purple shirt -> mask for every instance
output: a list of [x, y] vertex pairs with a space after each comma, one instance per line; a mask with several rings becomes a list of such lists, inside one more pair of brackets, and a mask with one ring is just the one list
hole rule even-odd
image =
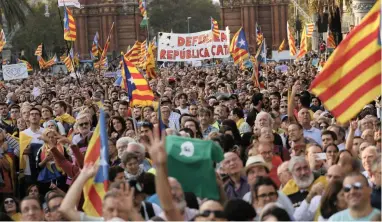
[[240, 180], [240, 186], [237, 190], [235, 187], [235, 184], [230, 178], [224, 187], [224, 189], [226, 193], [228, 199], [242, 199], [246, 193], [250, 191], [250, 187], [247, 181], [246, 177], [241, 177]]

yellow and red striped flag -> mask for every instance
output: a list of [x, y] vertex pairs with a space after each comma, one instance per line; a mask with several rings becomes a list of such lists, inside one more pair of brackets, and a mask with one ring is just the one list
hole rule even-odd
[[368, 14], [364, 17], [359, 25], [355, 27], [341, 43], [337, 47], [324, 65], [323, 69], [310, 86], [310, 90], [321, 99], [326, 109], [330, 111], [336, 118], [339, 123], [346, 123], [359, 113], [365, 105], [372, 101], [377, 97], [381, 95], [381, 46], [380, 42], [381, 20], [381, 1], [378, 0]]
[[284, 50], [285, 48], [285, 40], [284, 38], [278, 49], [278, 52], [280, 52]]
[[211, 36], [212, 42], [217, 41], [219, 40], [219, 36], [220, 34], [218, 24], [218, 22], [211, 17]]
[[140, 58], [139, 66], [137, 67], [144, 68], [146, 66], [147, 50], [147, 42], [146, 40], [141, 43]]
[[287, 32], [288, 42], [290, 54], [291, 56], [295, 56], [297, 52], [295, 43], [295, 39], [292, 33], [293, 33], [293, 31], [291, 27], [289, 25], [287, 21]]
[[76, 39], [76, 26], [74, 18], [72, 12], [66, 7], [65, 6], [64, 15], [64, 39], [68, 41], [75, 41]]
[[243, 28], [241, 27], [235, 34], [232, 39], [231, 41], [230, 50], [231, 55], [234, 61], [234, 64], [238, 64], [241, 62], [239, 61], [244, 61], [248, 59], [249, 57], [249, 50], [248, 45]]
[[108, 162], [109, 158], [108, 151], [108, 139], [106, 129], [107, 124], [105, 116], [105, 112], [101, 107], [99, 121], [94, 131], [89, 143], [84, 159], [84, 164], [89, 164], [93, 163], [99, 165], [98, 171], [95, 177], [93, 177], [87, 180], [83, 188], [84, 198], [85, 200], [83, 205], [83, 209], [86, 214], [91, 216], [102, 217], [102, 205], [103, 199], [108, 189], [109, 181], [108, 174], [109, 166]]
[[42, 56], [42, 42], [37, 48], [34, 55], [38, 56]]
[[27, 67], [27, 70], [28, 72], [33, 71], [33, 68], [29, 62], [25, 60], [18, 59], [18, 63], [25, 63]]
[[307, 31], [306, 36], [306, 37], [310, 37], [308, 38], [312, 37], [313, 32], [314, 30], [315, 24], [313, 23], [310, 23], [306, 24]]
[[147, 52], [146, 68], [146, 72], [147, 76], [149, 79], [153, 79], [157, 78], [156, 70], [156, 64], [155, 57], [153, 51], [154, 45], [153, 43], [149, 43], [149, 46]]
[[136, 41], [132, 48], [130, 48], [124, 56], [125, 58], [126, 59], [132, 63], [136, 66], [138, 66], [140, 61], [141, 43], [142, 42]]
[[74, 71], [73, 63], [72, 62], [72, 58], [71, 60], [70, 56], [66, 56], [64, 60], [63, 61], [65, 65], [67, 68], [68, 72], [70, 72], [70, 73]]
[[124, 63], [123, 64], [123, 68], [121, 73], [122, 75], [122, 82], [121, 84], [123, 89], [127, 90], [127, 94], [128, 94], [131, 107], [132, 106], [152, 106], [154, 98], [153, 92], [148, 84], [147, 80], [143, 78], [142, 74], [138, 70], [133, 64], [125, 59], [123, 59]]
[[46, 62], [41, 56], [37, 56], [37, 58], [39, 65], [40, 69], [45, 69], [46, 67]]
[[307, 52], [308, 51], [307, 46], [306, 27], [305, 29], [305, 26], [301, 34], [300, 50], [297, 56], [297, 59], [301, 59]]
[[92, 46], [92, 50], [91, 52], [94, 57], [98, 57], [100, 52], [99, 53], [98, 47], [99, 49], [99, 35], [97, 31], [96, 33], [93, 40]]
[[328, 27], [327, 42], [327, 48], [336, 48], [336, 44], [333, 34]]
[[141, 13], [141, 15], [145, 18], [147, 17], [146, 4], [146, 0], [139, 0], [139, 9]]
[[255, 29], [256, 27], [256, 40], [257, 46], [260, 46], [263, 41], [264, 37], [262, 32], [261, 31], [260, 27], [258, 25], [256, 21], [255, 27], [256, 25]]
[[107, 39], [103, 50], [101, 56], [100, 61], [104, 59], [107, 55], [107, 53], [110, 43], [111, 39], [112, 31], [114, 27], [114, 23], [113, 21], [112, 26], [110, 29], [109, 34]]
[[51, 59], [45, 63], [45, 67], [48, 68], [52, 66], [58, 62], [58, 60], [56, 54], [51, 58], [53, 59]]
[[6, 44], [6, 39], [5, 34], [3, 28], [0, 33], [0, 51], [1, 53], [3, 49]]

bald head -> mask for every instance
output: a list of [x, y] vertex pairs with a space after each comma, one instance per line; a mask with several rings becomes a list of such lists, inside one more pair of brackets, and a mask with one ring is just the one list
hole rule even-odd
[[329, 183], [334, 180], [338, 180], [342, 181], [344, 179], [345, 173], [342, 168], [341, 166], [337, 165], [333, 165], [329, 167], [326, 176], [327, 182]]
[[201, 205], [199, 210], [202, 212], [205, 211], [223, 211], [224, 209], [222, 205], [218, 202], [213, 200], [209, 200], [205, 202]]

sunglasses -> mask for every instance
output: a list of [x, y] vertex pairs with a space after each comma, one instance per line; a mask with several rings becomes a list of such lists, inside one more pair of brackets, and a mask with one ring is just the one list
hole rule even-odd
[[86, 122], [78, 124], [78, 126], [83, 127], [90, 125], [89, 124], [89, 122]]
[[364, 187], [363, 186], [360, 182], [357, 182], [353, 184], [348, 184], [343, 186], [343, 190], [345, 193], [350, 192], [350, 191], [353, 187], [355, 190], [360, 190]]
[[200, 212], [199, 216], [205, 217], [209, 217], [209, 215], [213, 213], [214, 214], [216, 218], [226, 218], [225, 213], [222, 211], [217, 211], [205, 210], [207, 211]]
[[11, 204], [15, 203], [14, 200], [10, 199], [12, 200], [6, 200], [5, 199], [4, 204]]

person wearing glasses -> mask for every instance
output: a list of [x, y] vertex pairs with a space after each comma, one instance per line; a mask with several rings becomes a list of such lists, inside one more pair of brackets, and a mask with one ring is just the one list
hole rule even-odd
[[199, 213], [194, 219], [194, 221], [227, 221], [223, 206], [218, 202], [213, 200], [209, 200], [205, 202], [200, 206]]
[[19, 206], [17, 201], [16, 198], [15, 198], [11, 196], [7, 196], [9, 197], [5, 197], [3, 203], [1, 207], [1, 212], [5, 213], [14, 221], [19, 221], [21, 220], [21, 216]]
[[379, 210], [371, 206], [371, 198], [372, 188], [369, 186], [368, 181], [364, 175], [358, 172], [354, 172], [345, 177], [343, 184], [343, 189], [345, 200], [348, 204], [348, 208], [333, 215], [329, 219], [329, 221], [369, 221], [378, 214], [380, 214]]
[[255, 201], [255, 207], [254, 207], [257, 213], [257, 215], [260, 215], [264, 207], [268, 204], [277, 202], [278, 198], [277, 186], [276, 185], [273, 181], [273, 180], [268, 177], [264, 177], [260, 176], [261, 177], [257, 177], [256, 182], [253, 186], [252, 190]]

